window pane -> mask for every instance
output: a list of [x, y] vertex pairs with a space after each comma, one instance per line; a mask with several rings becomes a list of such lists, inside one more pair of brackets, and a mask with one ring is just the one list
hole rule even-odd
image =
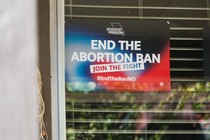
[[66, 111], [67, 139], [70, 140], [135, 140], [176, 140], [180, 139], [193, 140], [210, 140], [210, 84], [208, 80], [208, 73], [205, 71], [206, 65], [210, 64], [209, 59], [203, 56], [208, 56], [210, 52], [204, 48], [204, 44], [208, 44], [209, 38], [208, 34], [209, 30], [203, 27], [209, 27], [210, 16], [209, 0], [117, 0], [108, 0], [104, 1], [92, 0], [65, 0], [65, 23], [71, 22], [71, 19], [86, 19], [87, 21], [91, 19], [115, 19], [151, 21], [166, 21], [170, 23], [170, 68], [171, 84], [172, 90], [169, 92], [102, 92], [79, 92], [75, 93], [66, 91]]

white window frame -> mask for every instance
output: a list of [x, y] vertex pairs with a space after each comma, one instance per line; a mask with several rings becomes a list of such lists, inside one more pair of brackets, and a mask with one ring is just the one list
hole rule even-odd
[[50, 45], [51, 75], [51, 95], [52, 101], [51, 99], [52, 127], [52, 140], [66, 140], [66, 131], [65, 102], [65, 79], [64, 58], [64, 8], [64, 1], [62, 0], [50, 0]]

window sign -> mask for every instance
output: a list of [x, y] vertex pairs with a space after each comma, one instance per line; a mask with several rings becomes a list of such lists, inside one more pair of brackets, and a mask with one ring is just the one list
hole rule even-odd
[[66, 90], [69, 92], [83, 91], [87, 92], [94, 91], [92, 92], [103, 91], [126, 91], [135, 92], [166, 91], [170, 91], [170, 53], [169, 24], [162, 21], [151, 21], [129, 20], [92, 20], [73, 19], [66, 23], [65, 44], [65, 74]]

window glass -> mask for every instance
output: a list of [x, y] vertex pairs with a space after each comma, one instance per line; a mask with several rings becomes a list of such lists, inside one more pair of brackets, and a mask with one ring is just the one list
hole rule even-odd
[[[194, 140], [210, 140], [210, 67], [210, 52], [209, 48], [210, 40], [210, 13], [209, 0], [117, 0], [108, 0], [104, 1], [94, 0], [65, 0], [65, 23], [66, 25], [75, 19], [82, 20], [84, 25], [91, 20], [126, 20], [148, 22], [157, 21], [169, 23], [170, 57], [170, 91], [137, 92], [121, 91], [117, 92], [107, 91], [91, 91], [87, 90], [71, 91], [66, 83], [66, 120], [67, 140], [159, 140], [173, 140], [177, 139]], [[80, 88], [87, 88], [78, 83]], [[68, 76], [66, 74], [66, 81]]]

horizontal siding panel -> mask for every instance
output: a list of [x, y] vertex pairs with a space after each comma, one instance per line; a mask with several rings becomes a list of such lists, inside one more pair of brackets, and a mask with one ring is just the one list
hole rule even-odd
[[206, 0], [181, 0], [182, 1], [178, 0], [144, 0], [143, 3], [144, 6], [157, 6], [172, 7], [206, 7]]
[[85, 0], [65, 0], [66, 2], [66, 4], [70, 4], [71, 3], [77, 5], [94, 5], [92, 6], [96, 5], [100, 5], [115, 6], [120, 6], [118, 5], [123, 6], [129, 6], [127, 5], [131, 6], [135, 6], [139, 4], [137, 3], [140, 1], [136, 0], [128, 0], [130, 1], [126, 0], [113, 0], [115, 1], [111, 0], [102, 1], [94, 0], [87, 0], [89, 1]]
[[76, 14], [78, 15], [74, 14], [73, 14], [71, 15], [66, 15], [66, 17], [71, 18], [71, 17], [74, 18], [98, 18], [103, 19], [107, 18], [112, 19], [138, 19], [153, 20], [180, 20], [187, 21], [185, 20], [190, 21], [210, 21], [210, 18], [202, 17], [180, 17], [182, 16], [176, 17], [163, 17], [147, 16], [137, 16], [131, 15], [133, 16], [127, 16], [113, 15], [109, 15], [105, 16], [99, 15], [93, 14], [95, 15], [82, 14], [84, 15]]

